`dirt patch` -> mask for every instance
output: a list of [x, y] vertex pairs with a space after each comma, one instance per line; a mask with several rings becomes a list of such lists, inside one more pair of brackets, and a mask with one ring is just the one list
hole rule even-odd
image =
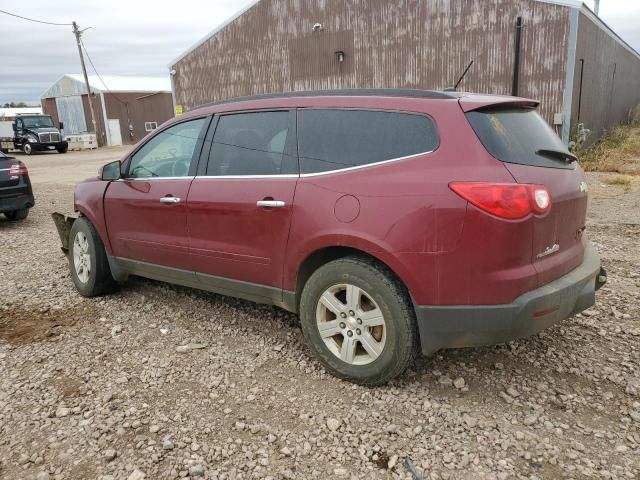
[[78, 322], [96, 318], [96, 313], [94, 307], [73, 307], [62, 310], [39, 310], [21, 306], [9, 306], [0, 311], [0, 340], [11, 344], [20, 345], [42, 341], [59, 335], [73, 326]]
[[66, 376], [62, 376], [55, 378], [52, 382], [53, 386], [59, 391], [61, 399], [67, 399], [74, 398], [78, 397], [82, 395], [82, 389], [83, 383], [76, 379], [70, 378]]

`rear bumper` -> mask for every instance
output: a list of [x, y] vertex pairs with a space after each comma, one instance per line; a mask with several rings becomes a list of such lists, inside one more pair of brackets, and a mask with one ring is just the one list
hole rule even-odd
[[606, 274], [601, 268], [599, 256], [593, 247], [589, 244], [586, 249], [582, 264], [566, 275], [544, 286], [524, 294], [517, 298], [513, 303], [504, 305], [445, 306], [415, 306], [423, 354], [430, 354], [440, 349], [490, 345], [502, 343], [532, 335], [570, 316], [585, 310], [595, 303], [595, 291], [606, 282]]
[[18, 195], [9, 197], [0, 197], [0, 213], [10, 212], [24, 209], [33, 207], [36, 203], [32, 194], [22, 194]]

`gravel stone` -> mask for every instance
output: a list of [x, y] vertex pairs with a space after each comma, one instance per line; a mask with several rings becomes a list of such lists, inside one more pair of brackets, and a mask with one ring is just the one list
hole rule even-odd
[[104, 456], [105, 460], [109, 462], [114, 460], [117, 456], [117, 454], [116, 450], [112, 449], [107, 449], [106, 451], [105, 449]]
[[142, 471], [138, 469], [135, 469], [127, 478], [127, 480], [143, 480], [146, 478], [146, 474]]
[[192, 465], [189, 469], [189, 473], [190, 477], [202, 477], [205, 475], [205, 471], [204, 467], [200, 464]]
[[67, 416], [71, 413], [71, 409], [65, 407], [61, 407], [57, 409], [55, 414], [57, 418], [63, 418]]
[[327, 419], [327, 426], [330, 431], [334, 432], [338, 430], [341, 424], [340, 420], [338, 420], [334, 418], [331, 418]]

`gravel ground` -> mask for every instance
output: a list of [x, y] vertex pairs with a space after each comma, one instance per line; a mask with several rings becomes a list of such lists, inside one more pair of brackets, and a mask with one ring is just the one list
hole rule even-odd
[[114, 295], [86, 301], [75, 292], [49, 214], [55, 210], [71, 212], [73, 184], [122, 151], [104, 150], [62, 156], [42, 155], [28, 160], [39, 204], [23, 224], [0, 220], [0, 267], [3, 297], [0, 317], [0, 479], [172, 479], [186, 477], [230, 479], [283, 478], [414, 479], [404, 460], [410, 458], [418, 478], [475, 479], [640, 478], [640, 192], [602, 184], [603, 175], [588, 175], [593, 197], [588, 228], [609, 273], [609, 284], [599, 292], [597, 306], [533, 338], [495, 347], [446, 351], [420, 361], [402, 377], [383, 388], [369, 389], [340, 381], [326, 374], [305, 346], [295, 317], [278, 309], [136, 278]]

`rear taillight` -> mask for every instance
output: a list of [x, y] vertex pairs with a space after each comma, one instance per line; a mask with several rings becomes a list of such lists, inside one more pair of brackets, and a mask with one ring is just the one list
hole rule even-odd
[[27, 168], [23, 162], [19, 161], [10, 164], [9, 171], [9, 176], [11, 180], [17, 180], [21, 176], [27, 176], [28, 172]]
[[551, 206], [551, 198], [547, 189], [543, 186], [538, 185], [522, 184], [463, 182], [455, 182], [448, 185], [452, 190], [463, 198], [482, 210], [497, 217], [512, 220], [522, 219], [532, 214], [541, 215], [547, 212]]

